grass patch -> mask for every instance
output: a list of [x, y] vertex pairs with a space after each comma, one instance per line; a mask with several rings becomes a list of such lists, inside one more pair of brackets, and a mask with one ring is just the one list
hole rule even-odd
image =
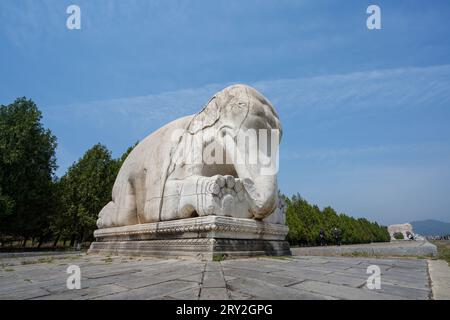
[[342, 253], [338, 255], [346, 257], [354, 257], [367, 258], [386, 259], [393, 258], [414, 259], [428, 259], [432, 258], [432, 255], [423, 255], [419, 256], [413, 255], [405, 255], [385, 254], [387, 255], [379, 254], [375, 254], [364, 252], [350, 252], [346, 253]]
[[286, 260], [290, 261], [293, 260], [291, 257], [287, 256], [267, 256], [263, 258], [267, 258], [272, 259], [282, 260]]
[[225, 254], [215, 254], [214, 256], [213, 254], [213, 259], [211, 260], [218, 262], [225, 260], [227, 257], [227, 255]]
[[52, 263], [54, 259], [53, 257], [43, 257], [45, 258], [40, 258], [36, 260], [25, 260], [21, 261], [21, 264], [24, 265], [28, 265], [42, 263]]
[[53, 257], [45, 257], [47, 258], [42, 258], [38, 259], [38, 262], [41, 263], [51, 263], [55, 260], [54, 259]]
[[447, 261], [450, 267], [450, 241], [446, 240], [437, 240], [431, 242], [436, 245], [438, 250], [438, 257], [436, 258], [441, 259]]
[[16, 270], [11, 268], [7, 268], [3, 270], [6, 272], [12, 272]]
[[108, 256], [109, 257], [107, 257], [104, 259], [102, 259], [103, 262], [108, 263], [112, 263], [113, 262], [113, 258], [112, 258]]
[[365, 252], [358, 252], [354, 251], [356, 252], [345, 252], [340, 254], [340, 256], [347, 257], [376, 257], [376, 255]]
[[75, 255], [71, 256], [73, 255], [65, 257], [64, 258], [64, 259], [75, 260], [79, 259], [80, 257], [79, 255]]

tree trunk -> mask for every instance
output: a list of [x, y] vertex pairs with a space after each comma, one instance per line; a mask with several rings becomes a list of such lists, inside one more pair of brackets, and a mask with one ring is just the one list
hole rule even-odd
[[37, 248], [40, 248], [44, 240], [44, 236], [40, 236], [38, 241], [38, 245]]
[[53, 247], [56, 247], [58, 242], [60, 238], [60, 234], [59, 232], [55, 239], [53, 245]]
[[70, 247], [73, 247], [75, 242], [76, 236], [74, 233], [71, 238], [70, 245]]

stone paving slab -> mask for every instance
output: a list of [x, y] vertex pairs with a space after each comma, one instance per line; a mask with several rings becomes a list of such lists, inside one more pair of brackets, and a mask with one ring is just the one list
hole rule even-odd
[[228, 292], [226, 288], [208, 288], [202, 287], [200, 293], [199, 299], [202, 300], [228, 300], [229, 298]]
[[[75, 256], [60, 256], [56, 259], [34, 260], [30, 262], [28, 258], [0, 259], [0, 299], [108, 299], [113, 300], [140, 299], [185, 299], [189, 300], [206, 299], [306, 299], [310, 300], [321, 299], [430, 299], [432, 295], [427, 260], [398, 258], [379, 259], [364, 257], [336, 257], [314, 256], [266, 257], [206, 262], [191, 260], [162, 259], [146, 257], [109, 257], [83, 254]], [[71, 265], [78, 265], [81, 270], [81, 289], [70, 290], [66, 288], [67, 268]], [[381, 272], [381, 289], [369, 290], [366, 285], [368, 276], [367, 267], [371, 265], [379, 265]], [[441, 286], [441, 291], [446, 289]]]
[[299, 284], [293, 286], [294, 289], [299, 289], [315, 293], [320, 295], [329, 296], [335, 297], [340, 299], [359, 300], [391, 300], [406, 299], [407, 297], [384, 294], [379, 293], [374, 290], [369, 291], [363, 290], [359, 288], [354, 288], [343, 285], [339, 285], [317, 281], [311, 280], [307, 280]]
[[428, 260], [431, 279], [434, 285], [432, 289], [433, 293], [433, 298], [439, 300], [450, 300], [450, 266], [446, 261], [442, 260]]

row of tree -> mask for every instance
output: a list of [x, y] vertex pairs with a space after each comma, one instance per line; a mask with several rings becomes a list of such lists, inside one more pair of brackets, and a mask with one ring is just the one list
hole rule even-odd
[[354, 244], [359, 243], [382, 242], [390, 241], [390, 237], [387, 228], [375, 222], [371, 222], [364, 218], [360, 218], [356, 219], [343, 213], [339, 214], [331, 207], [327, 207], [322, 210], [316, 205], [311, 205], [298, 194], [290, 198], [284, 197], [287, 204], [286, 219], [289, 230], [287, 240], [293, 245], [320, 245], [320, 236], [321, 230], [324, 234], [326, 243], [335, 243], [333, 230], [336, 228], [340, 231], [340, 239], [342, 244]]
[[59, 178], [55, 176], [56, 164], [55, 152], [57, 145], [55, 136], [41, 124], [42, 115], [34, 102], [25, 98], [19, 98], [13, 104], [0, 106], [0, 243], [20, 240], [24, 244], [30, 239], [38, 246], [45, 242], [52, 241], [56, 245], [59, 240], [72, 244], [92, 240], [92, 233], [95, 228], [98, 212], [111, 198], [111, 190], [120, 166], [133, 147], [130, 147], [119, 159], [113, 159], [109, 150], [101, 144], [97, 144], [92, 147]]
[[113, 159], [110, 152], [104, 145], [96, 144], [85, 153], [82, 158], [72, 165], [64, 175], [59, 179], [55, 179], [56, 192], [55, 195], [55, 200], [58, 204], [58, 209], [50, 223], [50, 234], [54, 236], [55, 245], [59, 239], [65, 240], [70, 239], [71, 246], [76, 242], [83, 242], [93, 240], [93, 232], [96, 228], [96, 222], [98, 214], [104, 205], [108, 203], [111, 199], [111, 193], [114, 182], [118, 172], [123, 162], [128, 154], [132, 150], [132, 146], [119, 159]]
[[[118, 172], [123, 162], [134, 146], [129, 148], [119, 159], [112, 158], [111, 153], [104, 145], [97, 144], [92, 147], [59, 178], [55, 176], [56, 164], [55, 150], [57, 145], [55, 136], [41, 124], [42, 115], [34, 102], [25, 98], [19, 98], [12, 104], [0, 107], [0, 241], [2, 245], [13, 240], [20, 240], [24, 244], [30, 239], [39, 247], [42, 243], [52, 241], [55, 245], [60, 241], [69, 242], [71, 246], [76, 243], [93, 240], [93, 232], [96, 228], [97, 215], [103, 206], [111, 200], [111, 190]], [[331, 229], [338, 226], [342, 231], [342, 243], [357, 243], [375, 241], [390, 241], [386, 229], [364, 219], [354, 219], [343, 214], [337, 215], [335, 211], [329, 207], [321, 210], [316, 206], [312, 206], [297, 195], [287, 199], [287, 223], [290, 229], [288, 240], [293, 244], [317, 244], [320, 230], [324, 229], [328, 241], [331, 241]]]
[[39, 233], [39, 237], [43, 236], [48, 226], [48, 222], [56, 204], [52, 201], [55, 188], [53, 178], [56, 167], [55, 149], [56, 145], [56, 137], [48, 130], [44, 129], [40, 121], [42, 116], [34, 103], [23, 98], [16, 100], [12, 105], [0, 107], [0, 233], [11, 237], [21, 236], [26, 239]]

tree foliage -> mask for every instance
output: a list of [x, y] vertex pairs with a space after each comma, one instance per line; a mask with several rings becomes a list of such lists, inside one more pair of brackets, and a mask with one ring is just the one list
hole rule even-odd
[[119, 161], [112, 159], [110, 151], [104, 146], [100, 144], [96, 144], [85, 153], [81, 159], [80, 159], [70, 167], [65, 175], [58, 181], [61, 201], [61, 216], [54, 222], [59, 228], [58, 232], [65, 238], [70, 237], [72, 244], [75, 240], [80, 241], [88, 239], [92, 239], [92, 234], [96, 227], [96, 222], [98, 214], [104, 205], [108, 203], [111, 199], [111, 192], [119, 167]]
[[57, 182], [58, 198], [60, 201], [60, 214], [54, 218], [52, 222], [53, 232], [63, 239], [70, 239], [71, 243], [78, 242], [89, 241], [93, 239], [93, 232], [96, 228], [96, 220], [101, 209], [111, 200], [112, 188], [119, 170], [128, 155], [133, 149], [137, 143], [133, 146], [129, 147], [123, 155], [117, 159], [113, 159], [110, 152], [105, 145], [97, 144], [91, 148], [76, 162], [67, 171]]
[[37, 237], [43, 237], [48, 230], [50, 217], [53, 213], [54, 198], [53, 177], [56, 166], [55, 152], [56, 146], [56, 138], [49, 130], [44, 128], [41, 122], [42, 116], [35, 103], [25, 98], [19, 98], [11, 104], [0, 106], [0, 233], [12, 236], [20, 236], [24, 238]]
[[320, 242], [319, 236], [320, 230], [324, 230], [325, 234], [325, 241], [328, 243], [334, 243], [332, 231], [335, 228], [341, 229], [342, 243], [347, 244], [378, 242], [390, 241], [390, 237], [386, 227], [381, 226], [374, 222], [370, 222], [364, 218], [355, 219], [344, 214], [338, 214], [332, 207], [327, 207], [322, 210], [317, 206], [310, 204], [298, 194], [290, 198], [284, 197], [287, 204], [286, 219], [289, 230], [287, 240], [294, 245], [318, 245]]
[[395, 232], [393, 235], [394, 239], [399, 240], [404, 240], [404, 237], [403, 233], [399, 232]]

